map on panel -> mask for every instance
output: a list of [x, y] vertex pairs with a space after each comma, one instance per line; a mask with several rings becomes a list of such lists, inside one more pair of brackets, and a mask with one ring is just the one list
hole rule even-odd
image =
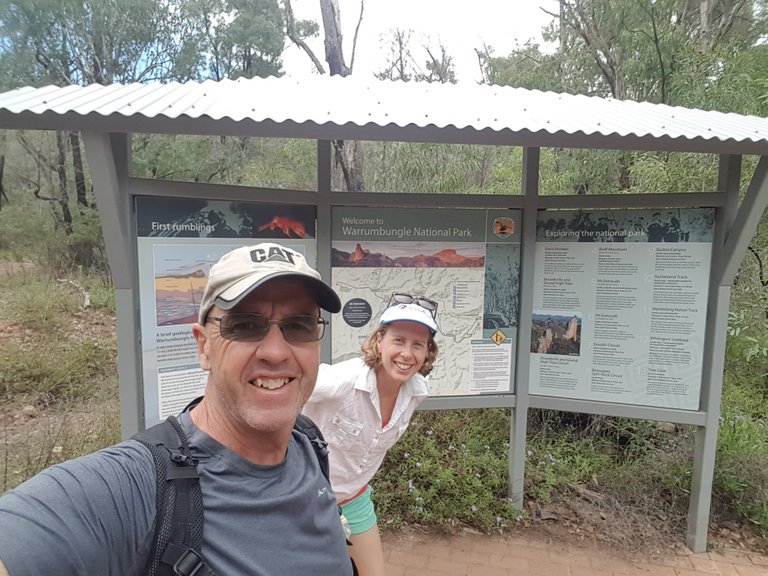
[[438, 302], [437, 314], [439, 355], [430, 379], [431, 396], [442, 396], [509, 392], [514, 346], [516, 341], [519, 276], [519, 234], [514, 233], [517, 214], [512, 211], [456, 210], [338, 208], [333, 212], [332, 283], [342, 300], [341, 318], [334, 318], [332, 356], [335, 362], [359, 355], [362, 342], [375, 330], [380, 315], [389, 303], [394, 292], [427, 297]]

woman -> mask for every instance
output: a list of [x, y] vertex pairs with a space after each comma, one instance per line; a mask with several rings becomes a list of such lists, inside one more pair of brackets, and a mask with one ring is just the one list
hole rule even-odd
[[321, 364], [316, 387], [302, 412], [315, 421], [329, 443], [331, 484], [350, 528], [350, 551], [361, 576], [384, 576], [384, 559], [369, 482], [380, 466], [387, 452], [404, 433], [417, 406], [427, 397], [429, 392], [427, 378], [439, 351], [435, 340], [437, 303], [427, 298], [395, 293], [379, 320], [379, 326], [362, 345], [363, 357], [351, 359], [334, 365]]

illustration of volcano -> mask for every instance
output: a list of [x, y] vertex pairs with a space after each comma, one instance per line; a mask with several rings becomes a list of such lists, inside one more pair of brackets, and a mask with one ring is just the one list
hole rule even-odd
[[373, 253], [369, 250], [365, 249], [358, 242], [353, 252], [347, 252], [333, 248], [331, 258], [333, 267], [392, 267], [415, 268], [466, 268], [485, 267], [485, 256], [475, 257], [467, 257], [460, 254], [455, 249], [443, 249], [433, 254], [420, 254], [412, 256], [400, 256], [393, 258], [381, 253]]
[[[305, 225], [301, 222], [292, 218], [283, 216], [275, 215], [270, 221], [257, 227], [258, 232], [263, 232], [268, 230], [274, 232], [281, 232], [283, 237], [290, 238], [306, 238], [306, 232]], [[278, 233], [276, 236], [279, 237]]]

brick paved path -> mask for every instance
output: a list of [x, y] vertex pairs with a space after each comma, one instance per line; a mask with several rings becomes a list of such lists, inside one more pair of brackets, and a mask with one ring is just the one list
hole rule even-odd
[[698, 554], [673, 550], [652, 558], [630, 559], [602, 550], [598, 547], [572, 547], [544, 541], [535, 537], [519, 536], [509, 537], [463, 534], [452, 536], [441, 536], [418, 534], [384, 533], [383, 538], [388, 576], [436, 576], [440, 575], [461, 576], [768, 576], [768, 556], [730, 549]]

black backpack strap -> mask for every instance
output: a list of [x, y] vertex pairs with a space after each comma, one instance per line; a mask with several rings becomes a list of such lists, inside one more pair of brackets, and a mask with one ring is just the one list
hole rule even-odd
[[329, 468], [329, 461], [327, 444], [322, 433], [315, 423], [308, 417], [300, 413], [297, 417], [294, 428], [309, 438], [318, 460], [324, 476], [330, 483]]
[[177, 419], [172, 416], [166, 420], [132, 437], [150, 448], [156, 468], [157, 487], [155, 533], [148, 565], [145, 572], [147, 576], [216, 576], [201, 556], [203, 529], [203, 506], [201, 489], [195, 459], [191, 456], [187, 437]]

